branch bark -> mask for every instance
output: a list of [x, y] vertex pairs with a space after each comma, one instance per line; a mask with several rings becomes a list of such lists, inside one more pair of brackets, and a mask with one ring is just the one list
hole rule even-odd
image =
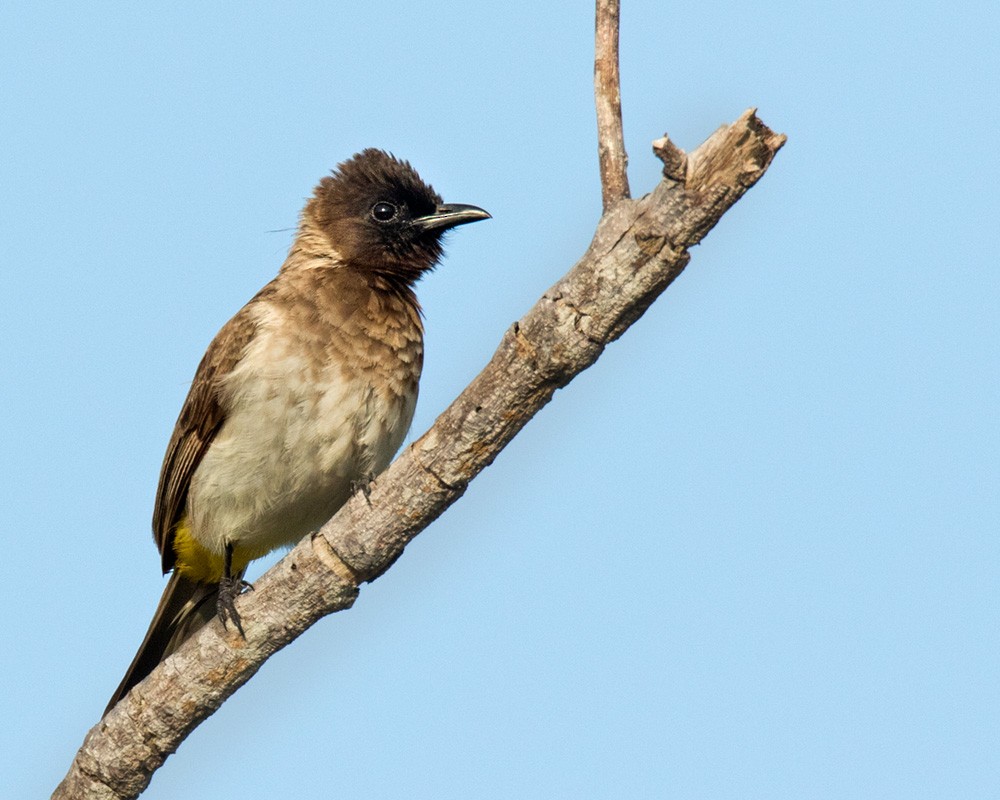
[[598, 149], [603, 208], [606, 213], [616, 201], [630, 197], [627, 170], [628, 159], [624, 144], [621, 107], [619, 57], [620, 0], [597, 0], [595, 27], [595, 66], [594, 70], [595, 100], [598, 134]]
[[[682, 271], [689, 261], [689, 248], [699, 242], [727, 210], [762, 176], [786, 138], [767, 129], [751, 108], [734, 123], [719, 129], [691, 154], [685, 154], [665, 136], [652, 144], [663, 165], [663, 179], [651, 194], [637, 200], [627, 199], [628, 185], [614, 182], [624, 177], [624, 149], [610, 148], [615, 169], [602, 173], [606, 208], [589, 248], [576, 265], [507, 330], [490, 362], [422, 437], [407, 448], [372, 486], [369, 499], [357, 494], [320, 531], [305, 539], [256, 583], [256, 590], [239, 599], [246, 640], [212, 622], [152, 673], [88, 733], [68, 773], [52, 797], [62, 800], [134, 798], [146, 787], [153, 773], [190, 733], [258, 670], [265, 660], [327, 614], [352, 606], [362, 583], [376, 579], [399, 557], [408, 542], [462, 495], [469, 482], [486, 467], [556, 391], [597, 360], [607, 344], [620, 336]], [[599, 80], [597, 104], [617, 105], [618, 87]], [[598, 1], [598, 42], [602, 7], [617, 19], [617, 2]], [[617, 56], [612, 81], [617, 83]]]

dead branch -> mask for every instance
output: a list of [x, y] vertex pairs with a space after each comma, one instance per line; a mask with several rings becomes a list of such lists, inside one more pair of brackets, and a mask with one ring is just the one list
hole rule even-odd
[[595, 83], [601, 144], [601, 171], [605, 210], [589, 248], [576, 265], [507, 330], [490, 362], [422, 437], [407, 448], [371, 487], [370, 497], [354, 496], [321, 531], [306, 539], [256, 583], [256, 590], [239, 600], [247, 639], [225, 631], [217, 621], [207, 626], [146, 679], [88, 733], [68, 773], [52, 797], [62, 800], [134, 798], [146, 787], [153, 773], [190, 733], [258, 670], [265, 660], [327, 614], [352, 606], [361, 583], [376, 579], [399, 557], [407, 543], [461, 496], [469, 482], [486, 467], [556, 391], [597, 360], [607, 344], [621, 335], [680, 273], [689, 261], [689, 248], [700, 241], [727, 210], [762, 176], [786, 138], [763, 125], [752, 108], [687, 155], [665, 137], [652, 144], [663, 165], [663, 179], [649, 196], [628, 200], [617, 74], [617, 0], [598, 0]]

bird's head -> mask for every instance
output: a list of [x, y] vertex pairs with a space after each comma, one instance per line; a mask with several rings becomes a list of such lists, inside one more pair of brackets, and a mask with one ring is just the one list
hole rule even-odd
[[443, 204], [440, 196], [422, 180], [410, 164], [378, 149], [366, 149], [338, 166], [334, 172], [320, 182], [304, 212], [311, 222], [324, 232], [346, 266], [387, 277], [402, 279], [409, 285], [435, 266], [442, 253], [441, 237], [450, 228], [491, 217], [486, 211], [475, 206], [458, 204]]

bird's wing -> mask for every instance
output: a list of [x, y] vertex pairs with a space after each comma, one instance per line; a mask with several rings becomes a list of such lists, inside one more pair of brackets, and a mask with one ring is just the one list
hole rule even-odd
[[159, 480], [153, 515], [153, 533], [162, 558], [163, 571], [167, 573], [175, 564], [173, 541], [176, 527], [184, 512], [189, 486], [194, 473], [225, 420], [226, 414], [221, 395], [223, 382], [240, 360], [255, 332], [255, 316], [250, 310], [252, 300], [222, 328], [210, 345], [199, 365], [167, 448]]

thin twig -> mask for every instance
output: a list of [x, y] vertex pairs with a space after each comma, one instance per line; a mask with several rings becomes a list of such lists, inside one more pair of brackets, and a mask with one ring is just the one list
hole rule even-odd
[[627, 170], [628, 159], [624, 144], [621, 105], [619, 58], [619, 32], [620, 0], [596, 0], [594, 81], [598, 136], [598, 148], [603, 207], [605, 212], [617, 201], [630, 197]]

